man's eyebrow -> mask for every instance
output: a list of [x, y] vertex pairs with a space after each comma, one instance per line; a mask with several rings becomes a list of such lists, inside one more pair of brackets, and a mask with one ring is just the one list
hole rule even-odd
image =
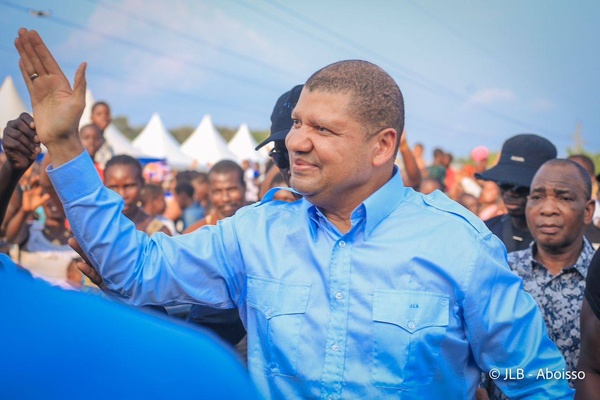
[[573, 190], [569, 189], [564, 189], [558, 188], [553, 191], [557, 194], [573, 194], [574, 192]]

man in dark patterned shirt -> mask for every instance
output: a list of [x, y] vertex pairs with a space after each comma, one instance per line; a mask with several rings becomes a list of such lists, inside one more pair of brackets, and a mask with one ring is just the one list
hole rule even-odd
[[[534, 240], [528, 249], [508, 253], [508, 260], [510, 268], [523, 279], [525, 291], [531, 294], [541, 309], [550, 338], [554, 341], [565, 359], [569, 371], [575, 371], [579, 354], [580, 332], [579, 321], [588, 267], [594, 254], [593, 248], [584, 236], [586, 225], [590, 223], [594, 212], [595, 204], [591, 198], [591, 181], [588, 173], [579, 165], [569, 160], [555, 159], [543, 164], [534, 176], [527, 202], [526, 211], [527, 224]], [[487, 387], [491, 399], [505, 398], [493, 383]]]

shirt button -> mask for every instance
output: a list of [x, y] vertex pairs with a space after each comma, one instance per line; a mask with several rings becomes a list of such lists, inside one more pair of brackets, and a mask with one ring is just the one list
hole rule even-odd
[[272, 311], [271, 310], [267, 310], [265, 314], [267, 318], [270, 318], [272, 314]]
[[412, 330], [413, 329], [415, 329], [416, 325], [414, 321], [409, 321], [408, 326], [408, 328]]
[[344, 241], [340, 241], [339, 243], [339, 247], [343, 247], [342, 248], [346, 246], [346, 242]]
[[332, 347], [333, 352], [334, 351], [338, 351], [339, 350], [339, 346], [336, 344], [335, 343]]
[[340, 300], [340, 298], [341, 300], [343, 296], [342, 292], [337, 292], [335, 295], [336, 299]]

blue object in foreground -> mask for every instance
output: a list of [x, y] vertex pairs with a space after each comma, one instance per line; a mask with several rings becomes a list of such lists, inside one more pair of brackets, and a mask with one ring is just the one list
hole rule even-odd
[[246, 371], [232, 353], [211, 336], [201, 331], [154, 314], [147, 313], [89, 294], [62, 290], [30, 276], [27, 271], [19, 269], [7, 256], [0, 255], [0, 313], [2, 320], [0, 331], [0, 398], [38, 399], [73, 398], [183, 399], [187, 398], [234, 399], [255, 399], [260, 398]]

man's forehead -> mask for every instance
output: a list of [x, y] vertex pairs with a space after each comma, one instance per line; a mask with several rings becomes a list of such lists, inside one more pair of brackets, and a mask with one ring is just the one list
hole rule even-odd
[[576, 169], [570, 166], [556, 165], [545, 165], [547, 166], [542, 166], [535, 176], [532, 182], [531, 189], [533, 191], [547, 189], [566, 191], [573, 191], [584, 188]]
[[295, 107], [292, 111], [292, 118], [297, 119], [303, 118], [318, 124], [333, 124], [334, 126], [343, 125], [351, 118], [350, 110], [352, 98], [348, 93], [317, 90], [310, 91], [305, 87]]
[[238, 185], [240, 178], [239, 174], [233, 171], [228, 172], [214, 172], [209, 175], [209, 184], [213, 185], [222, 184], [220, 185], [227, 184]]
[[101, 137], [102, 135], [102, 133], [100, 129], [92, 125], [88, 125], [88, 126], [83, 127], [80, 132], [81, 135], [88, 134], [92, 134], [96, 136]]
[[298, 109], [302, 108], [315, 102], [324, 102], [329, 104], [333, 101], [339, 104], [343, 104], [344, 106], [350, 101], [352, 97], [350, 91], [334, 91], [317, 89], [311, 90], [305, 86], [302, 90], [300, 96], [296, 105], [292, 111], [293, 112]]

